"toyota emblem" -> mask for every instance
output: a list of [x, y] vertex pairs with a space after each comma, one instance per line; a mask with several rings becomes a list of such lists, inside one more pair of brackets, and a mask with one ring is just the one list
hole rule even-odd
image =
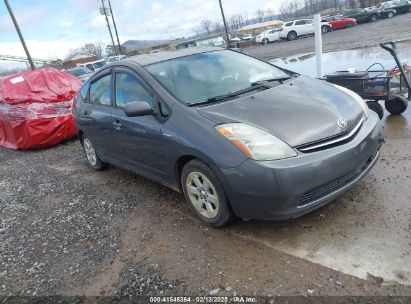
[[337, 123], [340, 128], [345, 129], [347, 126], [347, 120], [343, 118], [339, 118]]

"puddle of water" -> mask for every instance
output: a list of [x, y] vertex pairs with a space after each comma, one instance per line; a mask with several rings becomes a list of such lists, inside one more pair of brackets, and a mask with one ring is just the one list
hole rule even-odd
[[[386, 51], [379, 46], [373, 46], [375, 47], [370, 47], [352, 50], [324, 53], [323, 56], [323, 65], [324, 75], [331, 74], [337, 71], [347, 70], [349, 68], [356, 68], [359, 70], [365, 70], [374, 63], [380, 63], [387, 69], [392, 69], [396, 64], [394, 58]], [[272, 63], [276, 65], [308, 76], [315, 77], [316, 75], [316, 57], [313, 53], [284, 58], [280, 58], [270, 61]], [[403, 42], [401, 43], [397, 43], [397, 48], [401, 61], [411, 64], [411, 42]], [[380, 66], [376, 66], [375, 69], [381, 69]]]

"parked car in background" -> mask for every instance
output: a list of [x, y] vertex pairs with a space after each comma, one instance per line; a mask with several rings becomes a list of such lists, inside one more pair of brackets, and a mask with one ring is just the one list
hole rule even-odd
[[376, 6], [377, 9], [382, 10], [392, 9], [396, 11], [397, 14], [401, 14], [410, 12], [410, 7], [411, 7], [410, 3], [406, 0], [398, 0], [396, 1], [389, 1], [381, 3]]
[[106, 58], [107, 63], [115, 62], [118, 61], [122, 60], [126, 58], [126, 55], [118, 55], [116, 56], [110, 56]]
[[[296, 20], [284, 23], [280, 30], [280, 38], [282, 39], [293, 40], [301, 36], [311, 35], [315, 33], [314, 20], [312, 19], [299, 19], [301, 20]], [[326, 21], [321, 23], [321, 29], [323, 34], [326, 33], [332, 29], [332, 26]]]
[[356, 19], [358, 23], [373, 22], [377, 21], [379, 17], [379, 16], [378, 12], [374, 9], [368, 10], [360, 8], [355, 8], [357, 9], [352, 9], [344, 12], [343, 15], [346, 18], [352, 18]]
[[288, 219], [297, 217], [323, 206], [346, 192], [368, 173], [378, 159], [380, 147], [383, 141], [382, 128], [377, 114], [370, 111], [362, 98], [348, 89], [281, 69], [271, 64], [231, 50], [216, 48], [190, 48], [178, 51], [136, 56], [103, 68], [88, 80], [77, 94], [73, 111], [80, 140], [89, 164], [93, 169], [102, 170], [109, 163], [142, 175], [183, 193], [189, 206], [200, 219], [209, 225], [222, 226], [230, 222], [235, 216], [248, 219]]
[[66, 72], [78, 78], [83, 82], [87, 81], [91, 76], [93, 73], [93, 71], [88, 68], [84, 67], [77, 67], [75, 68], [66, 70], [63, 72]]
[[234, 42], [235, 43], [239, 42], [242, 40], [238, 37], [232, 37], [234, 38], [230, 38], [230, 42]]
[[337, 29], [348, 28], [352, 27], [356, 25], [357, 25], [357, 20], [353, 18], [346, 18], [342, 16], [331, 16], [324, 19], [323, 18], [323, 22], [327, 22], [331, 25], [333, 30]]
[[83, 64], [79, 64], [78, 67], [85, 67], [93, 71], [94, 72], [98, 70], [103, 67], [103, 66], [107, 64], [107, 61], [103, 59], [95, 61], [84, 63]]
[[276, 29], [271, 29], [263, 31], [263, 32], [256, 36], [256, 43], [260, 43], [265, 45], [271, 42], [277, 41], [280, 40], [280, 33], [278, 28], [274, 28]]
[[253, 36], [250, 34], [245, 34], [241, 37], [241, 41], [242, 40], [248, 41], [253, 39]]
[[383, 10], [377, 9], [378, 15], [379, 13], [379, 18], [383, 19], [387, 18], [391, 18], [395, 16], [397, 13], [398, 12], [394, 9], [389, 8], [385, 9], [381, 9]]

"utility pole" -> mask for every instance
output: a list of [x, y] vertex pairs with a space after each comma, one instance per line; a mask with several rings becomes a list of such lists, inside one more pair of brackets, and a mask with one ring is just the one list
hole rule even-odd
[[114, 50], [113, 50], [115, 55], [117, 55], [117, 53], [113, 37], [109, 21], [107, 14], [106, 8], [105, 5], [104, 0], [101, 0], [102, 6], [101, 10], [101, 14], [104, 14], [111, 39]]
[[230, 40], [228, 32], [227, 25], [225, 17], [223, 8], [221, 0], [219, 0], [220, 7], [223, 21], [225, 29], [227, 41], [227, 45], [229, 48], [230, 44]]
[[28, 50], [23, 37], [16, 19], [10, 6], [8, 2], [8, 0], [4, 0], [5, 4], [7, 8], [13, 23], [15, 27], [25, 52], [31, 68], [33, 70], [35, 70], [35, 66], [33, 62], [32, 58]]
[[112, 19], [114, 27], [117, 40], [118, 46], [119, 54], [122, 55], [121, 47], [120, 43], [117, 29], [116, 24], [114, 17], [114, 15], [112, 9], [110, 0], [108, 0], [108, 1], [110, 12]]

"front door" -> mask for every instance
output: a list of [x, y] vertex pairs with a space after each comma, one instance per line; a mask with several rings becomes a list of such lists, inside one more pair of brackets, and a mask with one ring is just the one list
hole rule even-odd
[[112, 112], [113, 136], [113, 143], [117, 152], [119, 164], [135, 171], [143, 173], [157, 179], [162, 179], [163, 171], [164, 155], [163, 140], [160, 128], [160, 123], [154, 115], [150, 115], [137, 117], [129, 117], [124, 113], [124, 108], [128, 103], [135, 102], [147, 102], [154, 108], [154, 95], [150, 87], [134, 73], [126, 69], [116, 69], [114, 75], [115, 79], [114, 90], [115, 107]]

